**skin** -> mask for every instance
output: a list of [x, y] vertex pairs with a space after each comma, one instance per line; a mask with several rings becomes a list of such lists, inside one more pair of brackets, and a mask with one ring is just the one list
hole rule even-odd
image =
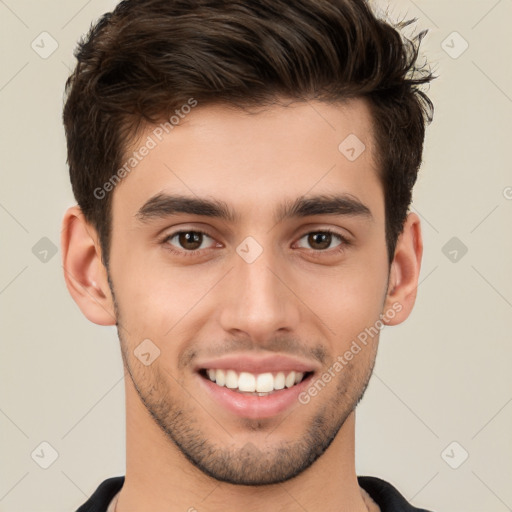
[[[190, 510], [265, 511], [272, 502], [272, 510], [345, 511], [360, 512], [373, 509], [357, 483], [354, 458], [355, 408], [370, 378], [378, 346], [378, 334], [314, 397], [270, 418], [240, 418], [224, 408], [204, 392], [194, 365], [202, 359], [227, 354], [282, 354], [300, 357], [313, 365], [318, 379], [361, 333], [385, 315], [383, 324], [397, 325], [406, 319], [414, 306], [422, 253], [420, 222], [416, 214], [409, 214], [390, 266], [386, 252], [384, 198], [373, 157], [375, 153], [370, 112], [362, 98], [341, 105], [312, 102], [277, 104], [251, 113], [221, 105], [198, 106], [136, 166], [113, 191], [113, 224], [109, 276], [101, 261], [101, 250], [96, 233], [76, 205], [66, 212], [63, 223], [62, 248], [66, 283], [72, 296], [88, 320], [101, 325], [117, 324], [126, 372], [127, 456], [126, 479], [117, 504], [117, 512], [169, 512]], [[140, 220], [136, 213], [151, 197], [163, 193], [222, 200], [237, 216], [229, 220], [187, 213]], [[274, 212], [283, 201], [323, 194], [349, 194], [367, 207], [372, 215], [324, 214], [275, 221]], [[195, 255], [190, 255], [173, 234], [180, 229], [207, 233]], [[355, 161], [349, 161], [337, 148], [349, 134], [356, 134], [367, 148]], [[134, 349], [149, 338], [161, 353], [148, 367], [135, 358]], [[235, 250], [250, 235], [264, 250], [254, 262], [248, 264]], [[325, 249], [307, 235], [330, 229], [348, 239], [348, 245], [333, 236]], [[148, 127], [129, 152], [138, 148], [155, 127]]]

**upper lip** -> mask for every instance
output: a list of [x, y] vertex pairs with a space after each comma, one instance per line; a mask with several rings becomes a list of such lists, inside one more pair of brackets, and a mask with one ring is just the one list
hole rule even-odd
[[315, 372], [319, 366], [303, 359], [284, 355], [272, 355], [260, 356], [237, 354], [232, 354], [219, 358], [200, 361], [195, 367], [196, 371], [207, 369], [230, 369], [239, 372], [247, 372], [257, 374], [269, 372], [287, 372], [292, 371], [305, 372]]

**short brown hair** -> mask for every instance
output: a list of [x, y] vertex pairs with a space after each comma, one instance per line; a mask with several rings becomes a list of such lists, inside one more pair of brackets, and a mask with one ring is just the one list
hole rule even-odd
[[79, 43], [75, 55], [78, 62], [66, 85], [67, 96], [63, 116], [67, 140], [69, 172], [74, 195], [86, 218], [98, 232], [104, 263], [108, 269], [111, 223], [111, 193], [98, 200], [94, 191], [117, 173], [128, 145], [142, 125], [161, 121], [192, 98], [202, 105], [221, 103], [244, 107], [270, 104], [276, 97], [333, 102], [357, 97], [366, 98], [371, 109], [377, 152], [376, 158], [385, 196], [386, 238], [389, 260], [393, 259], [397, 239], [403, 228], [422, 157], [425, 126], [433, 117], [433, 102], [417, 87], [435, 78], [426, 66], [417, 66], [419, 46], [426, 30], [410, 40], [401, 34], [402, 28], [417, 20], [402, 21], [394, 26], [376, 17], [365, 0], [124, 0], [110, 13], [105, 14]]

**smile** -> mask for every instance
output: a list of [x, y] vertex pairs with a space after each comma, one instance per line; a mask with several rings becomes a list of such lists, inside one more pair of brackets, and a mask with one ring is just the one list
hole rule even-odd
[[220, 387], [225, 387], [236, 392], [256, 396], [266, 396], [286, 388], [291, 388], [301, 382], [311, 372], [291, 371], [268, 372], [262, 373], [253, 373], [245, 371], [239, 372], [232, 369], [210, 369], [203, 369], [200, 373], [206, 378]]

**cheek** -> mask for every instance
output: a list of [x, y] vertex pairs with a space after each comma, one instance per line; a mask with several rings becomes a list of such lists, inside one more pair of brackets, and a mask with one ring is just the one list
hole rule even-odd
[[328, 336], [346, 342], [351, 340], [367, 327], [374, 324], [382, 311], [387, 279], [386, 266], [378, 266], [377, 262], [367, 263], [361, 258], [353, 263], [308, 275], [304, 274], [301, 278], [301, 295], [308, 306], [329, 329]]
[[197, 306], [199, 301], [215, 282], [215, 275], [211, 272], [200, 274], [193, 266], [178, 269], [167, 265], [163, 257], [155, 261], [133, 251], [125, 251], [119, 247], [115, 255], [112, 251], [111, 268], [116, 270], [111, 273], [111, 277], [122, 323], [129, 335], [132, 344], [136, 344], [137, 340], [150, 338], [162, 348], [180, 332], [191, 314]]

